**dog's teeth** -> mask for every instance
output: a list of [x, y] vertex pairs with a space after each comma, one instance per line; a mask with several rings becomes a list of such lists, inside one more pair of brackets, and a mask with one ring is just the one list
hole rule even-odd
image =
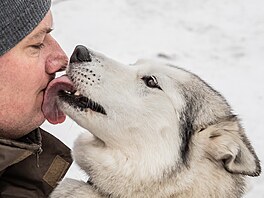
[[79, 96], [80, 94], [79, 90], [78, 92], [77, 90], [74, 94], [75, 96]]
[[71, 94], [71, 92], [65, 90], [64, 92], [67, 94]]

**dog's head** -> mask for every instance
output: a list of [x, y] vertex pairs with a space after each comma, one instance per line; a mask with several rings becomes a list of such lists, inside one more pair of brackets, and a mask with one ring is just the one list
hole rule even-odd
[[58, 102], [61, 109], [80, 125], [88, 130], [106, 145], [112, 148], [120, 150], [128, 155], [142, 155], [142, 160], [148, 152], [148, 159], [162, 161], [163, 165], [182, 163], [188, 166], [190, 152], [202, 158], [209, 158], [229, 172], [254, 176], [260, 174], [260, 167], [259, 162], [237, 119], [233, 114], [229, 106], [223, 97], [197, 76], [183, 69], [170, 65], [144, 60], [128, 66], [110, 59], [103, 55], [81, 46], [77, 46], [71, 58], [67, 73], [78, 92], [60, 92]]

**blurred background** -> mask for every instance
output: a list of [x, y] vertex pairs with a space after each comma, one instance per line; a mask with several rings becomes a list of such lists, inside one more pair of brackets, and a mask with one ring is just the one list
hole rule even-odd
[[[224, 96], [242, 120], [243, 125], [250, 140], [260, 160], [264, 162], [264, 80], [263, 76], [264, 70], [263, 60], [264, 54], [264, 1], [260, 0], [143, 0], [53, 0], [52, 10], [54, 21], [54, 29], [52, 33], [69, 57], [75, 46], [81, 44], [105, 54], [126, 64], [134, 63], [138, 58], [149, 58], [167, 62], [174, 64], [196, 73]], [[85, 131], [70, 119], [68, 117], [65, 123], [55, 126], [46, 122], [41, 126], [60, 139], [71, 148], [77, 136]], [[246, 198], [264, 198], [264, 174], [257, 178], [249, 179], [250, 184]], [[75, 163], [66, 176], [72, 178], [85, 180], [87, 177]]]

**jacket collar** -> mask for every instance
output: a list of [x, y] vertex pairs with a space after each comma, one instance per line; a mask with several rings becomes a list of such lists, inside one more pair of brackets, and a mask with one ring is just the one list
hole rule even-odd
[[42, 147], [41, 140], [42, 140], [40, 130], [38, 127], [37, 129], [36, 129], [25, 136], [19, 139], [15, 140], [5, 139], [0, 137], [0, 159], [4, 159], [0, 161], [0, 171], [11, 165], [23, 160], [24, 159], [33, 153], [36, 154], [38, 160], [38, 155], [40, 154], [42, 150], [41, 145]]

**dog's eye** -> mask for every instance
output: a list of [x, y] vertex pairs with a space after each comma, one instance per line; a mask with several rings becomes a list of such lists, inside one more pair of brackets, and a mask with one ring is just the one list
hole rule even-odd
[[146, 76], [142, 77], [142, 79], [148, 87], [153, 88], [157, 88], [161, 90], [162, 90], [158, 83], [158, 82], [155, 76], [151, 75], [153, 76]]

